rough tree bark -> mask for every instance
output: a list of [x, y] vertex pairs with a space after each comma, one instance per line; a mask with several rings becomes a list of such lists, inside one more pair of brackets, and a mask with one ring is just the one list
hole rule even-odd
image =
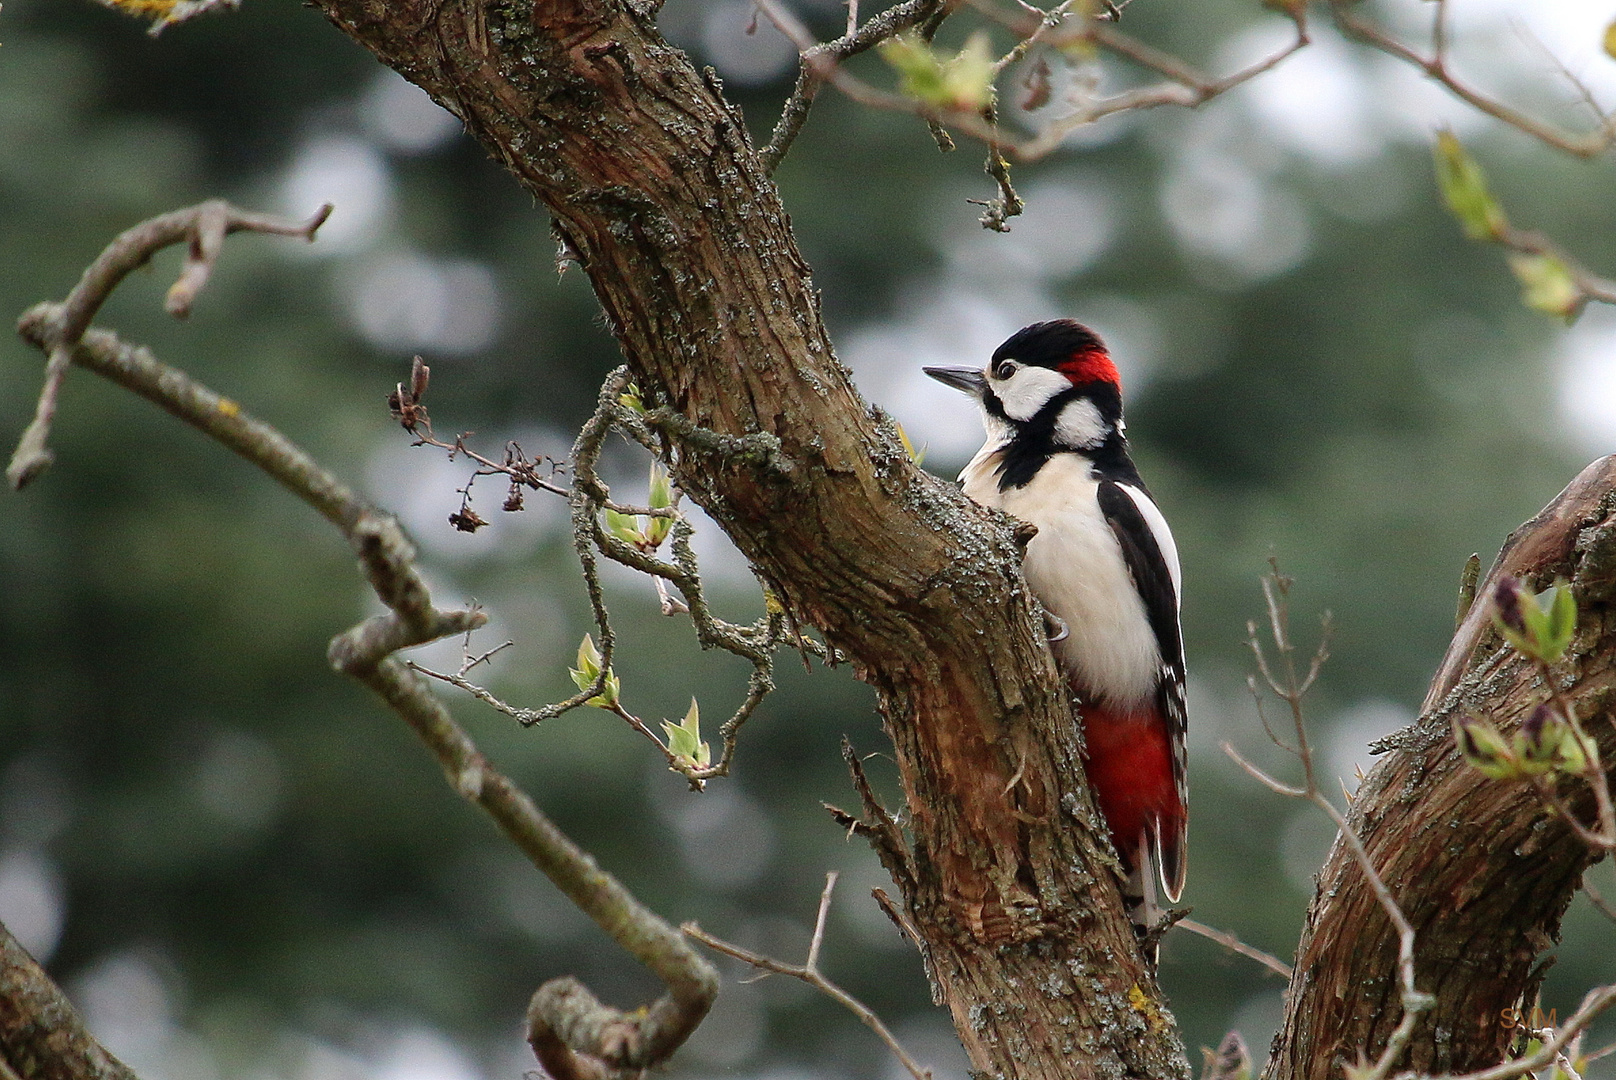
[[325, 0], [320, 5], [334, 22], [452, 111], [552, 212], [558, 234], [590, 278], [640, 384], [663, 409], [652, 411], [680, 486], [717, 519], [801, 622], [819, 628], [877, 691], [909, 801], [912, 851], [887, 850], [938, 993], [949, 1009], [974, 1066], [988, 1075], [1028, 1078], [1086, 1075], [1179, 1078], [1188, 1072], [1178, 1035], [1121, 910], [1112, 867], [1082, 776], [1071, 713], [1023, 584], [1011, 531], [911, 464], [890, 427], [860, 400], [831, 350], [810, 278], [774, 189], [718, 84], [660, 39], [648, 14], [613, 0], [518, 3]]
[[[1438, 998], [1410, 1047], [1407, 1066], [1428, 1073], [1461, 1073], [1499, 1063], [1514, 1032], [1503, 1023], [1502, 1009], [1534, 1005], [1546, 966], [1536, 958], [1557, 940], [1560, 921], [1592, 858], [1589, 849], [1529, 786], [1486, 781], [1457, 756], [1449, 725], [1456, 714], [1494, 718], [1507, 733], [1548, 695], [1534, 667], [1504, 644], [1490, 622], [1487, 600], [1491, 586], [1505, 573], [1540, 591], [1560, 577], [1572, 582], [1580, 613], [1577, 638], [1556, 675], [1607, 763], [1616, 761], [1616, 517], [1615, 455], [1593, 463], [1542, 512], [1511, 535], [1481, 586], [1436, 675], [1417, 723], [1381, 742], [1388, 753], [1360, 786], [1350, 819], [1416, 932], [1416, 986]], [[1286, 1021], [1274, 1044], [1266, 1080], [1335, 1080], [1343, 1062], [1378, 1053], [1400, 1018], [1396, 934], [1345, 846], [1337, 842], [1322, 872], [1293, 970]], [[1593, 819], [1593, 799], [1587, 784], [1567, 781], [1561, 790], [1585, 822]]]
[[[1120, 911], [1112, 870], [1080, 771], [1070, 714], [1018, 573], [1019, 554], [1008, 530], [911, 465], [887, 426], [858, 397], [831, 351], [810, 279], [776, 195], [721, 87], [655, 33], [652, 5], [610, 0], [316, 0], [333, 22], [456, 114], [552, 213], [559, 238], [590, 278], [633, 370], [651, 397], [679, 484], [722, 524], [800, 621], [818, 627], [877, 691], [910, 805], [911, 849], [878, 843], [901, 888], [938, 996], [948, 1006], [975, 1068], [992, 1077], [1180, 1077], [1188, 1072], [1176, 1031]], [[1354, 817], [1421, 932], [1420, 983], [1443, 998], [1410, 1052], [1413, 1063], [1445, 1070], [1498, 1059], [1498, 1010], [1537, 986], [1531, 960], [1550, 941], [1585, 858], [1523, 792], [1484, 787], [1459, 767], [1446, 732], [1447, 711], [1485, 699], [1498, 714], [1516, 715], [1531, 695], [1527, 672], [1494, 657], [1404, 737], [1363, 788]], [[1392, 944], [1353, 867], [1337, 852], [1321, 879], [1271, 1077], [1332, 1077], [1341, 1054], [1374, 1047], [1398, 1019]], [[1600, 709], [1614, 651], [1601, 588], [1584, 563], [1609, 563], [1609, 539], [1593, 539], [1588, 551], [1526, 566], [1527, 577], [1576, 572], [1589, 615], [1578, 695], [1590, 712]]]

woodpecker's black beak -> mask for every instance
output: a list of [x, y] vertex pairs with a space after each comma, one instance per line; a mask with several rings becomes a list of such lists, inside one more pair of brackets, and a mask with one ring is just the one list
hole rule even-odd
[[981, 371], [977, 369], [961, 367], [923, 367], [924, 373], [942, 383], [978, 398], [982, 397], [987, 389], [986, 379]]

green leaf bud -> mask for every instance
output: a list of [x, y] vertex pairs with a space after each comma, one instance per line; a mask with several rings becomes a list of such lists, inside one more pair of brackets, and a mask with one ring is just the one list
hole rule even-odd
[[1501, 207], [1489, 191], [1483, 171], [1450, 130], [1438, 132], [1434, 156], [1437, 183], [1445, 202], [1462, 226], [1467, 237], [1476, 240], [1499, 240], [1508, 227], [1507, 219]]

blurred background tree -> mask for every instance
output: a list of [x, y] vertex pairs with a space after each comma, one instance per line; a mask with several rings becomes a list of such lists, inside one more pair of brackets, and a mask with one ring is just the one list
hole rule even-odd
[[[1004, 236], [983, 231], [968, 200], [994, 194], [974, 146], [941, 156], [921, 123], [826, 95], [777, 177], [848, 362], [866, 395], [899, 418], [936, 472], [951, 476], [980, 437], [969, 407], [919, 375], [922, 363], [974, 363], [1025, 322], [1068, 314], [1096, 326], [1122, 363], [1137, 457], [1175, 526], [1185, 564], [1194, 743], [1191, 889], [1197, 917], [1288, 956], [1329, 835], [1324, 819], [1255, 787], [1215, 747], [1261, 740], [1244, 689], [1244, 627], [1270, 554], [1299, 578], [1303, 608], [1333, 611], [1339, 632], [1314, 712], [1334, 771], [1350, 787], [1369, 740], [1409, 721], [1451, 631], [1454, 588], [1465, 556], [1491, 553], [1591, 456], [1616, 449], [1616, 316], [1594, 307], [1570, 330], [1525, 309], [1502, 261], [1465, 241], [1431, 184], [1429, 142], [1441, 123], [1465, 137], [1509, 207], [1596, 267], [1616, 267], [1608, 162], [1564, 159], [1319, 25], [1314, 44], [1259, 80], [1194, 112], [1162, 110], [1104, 121], [1016, 177], [1029, 208]], [[75, 995], [101, 1038], [148, 1080], [250, 1076], [469, 1080], [531, 1069], [519, 1018], [534, 984], [566, 970], [625, 1004], [651, 992], [645, 977], [459, 802], [397, 721], [325, 665], [324, 642], [370, 604], [341, 541], [251, 469], [129, 395], [80, 376], [70, 381], [51, 476], [4, 503], [0, 570], [0, 916]], [[238, 239], [188, 325], [160, 315], [170, 265], [120, 290], [102, 319], [245, 403], [405, 518], [443, 604], [476, 597], [495, 617], [484, 643], [513, 638], [493, 677], [500, 693], [531, 704], [561, 696], [587, 614], [559, 504], [501, 516], [473, 536], [449, 528], [468, 470], [408, 444], [382, 403], [415, 352], [432, 362], [438, 428], [560, 455], [618, 356], [581, 274], [554, 274], [547, 220], [447, 115], [304, 7], [266, 0], [147, 39], [140, 25], [91, 4], [11, 0], [0, 14], [0, 311], [61, 295], [110, 236], [140, 218], [212, 195], [300, 216], [327, 200], [338, 208], [314, 247]], [[806, 674], [781, 664], [782, 687], [747, 728], [736, 775], [696, 797], [617, 719], [584, 709], [532, 731], [457, 701], [478, 740], [574, 835], [661, 913], [778, 955], [800, 956], [825, 870], [844, 873], [824, 965], [945, 1075], [963, 1075], [949, 1023], [929, 1003], [918, 959], [866, 896], [885, 877], [863, 845], [847, 843], [818, 805], [850, 798], [837, 742], [882, 748], [868, 693], [845, 672]], [[824, 1079], [880, 1075], [894, 1067], [872, 1036], [803, 986], [728, 969], [716, 1012], [675, 1061], [674, 1075]], [[1454, 48], [1469, 72], [1518, 101], [1571, 114], [1577, 95], [1548, 52], [1598, 93], [1616, 93], [1616, 64], [1600, 52], [1601, 14], [1574, 0], [1522, 10], [1495, 0], [1455, 0]], [[661, 617], [648, 581], [613, 575], [625, 694], [642, 715], [680, 717], [692, 693], [716, 716], [741, 695], [744, 663], [699, 652], [682, 622]], [[660, 19], [668, 38], [718, 69], [762, 136], [791, 82], [795, 49], [743, 0], [668, 0]], [[1162, 977], [1191, 1048], [1236, 1027], [1260, 1048], [1279, 1018], [1279, 980], [1182, 933], [1164, 942]], [[1219, 72], [1273, 50], [1289, 24], [1243, 0], [1176, 5], [1140, 0], [1124, 16], [1130, 33]], [[1576, 908], [1543, 1004], [1569, 1013], [1584, 986], [1611, 978], [1597, 923]], [[736, 617], [761, 606], [746, 567], [710, 526], [699, 534], [712, 587]], [[37, 354], [0, 344], [0, 431], [22, 430], [37, 386]], [[795, 10], [828, 37], [843, 18], [839, 4], [801, 0]], [[618, 447], [608, 478], [637, 490], [645, 461]], [[1423, 5], [1387, 0], [1372, 11], [1407, 27]], [[455, 666], [451, 643], [423, 651], [435, 666]]]

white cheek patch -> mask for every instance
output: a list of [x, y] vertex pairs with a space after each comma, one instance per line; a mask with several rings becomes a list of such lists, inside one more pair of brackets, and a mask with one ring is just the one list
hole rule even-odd
[[1023, 422], [1029, 420], [1055, 395], [1070, 389], [1072, 384], [1064, 375], [1051, 369], [1035, 366], [1026, 366], [1018, 369], [1008, 380], [993, 379], [993, 391], [1000, 401], [1006, 415], [1013, 420]]
[[1092, 449], [1103, 444], [1110, 432], [1095, 403], [1088, 398], [1077, 398], [1063, 406], [1055, 424], [1055, 435], [1058, 443], [1076, 449]]

